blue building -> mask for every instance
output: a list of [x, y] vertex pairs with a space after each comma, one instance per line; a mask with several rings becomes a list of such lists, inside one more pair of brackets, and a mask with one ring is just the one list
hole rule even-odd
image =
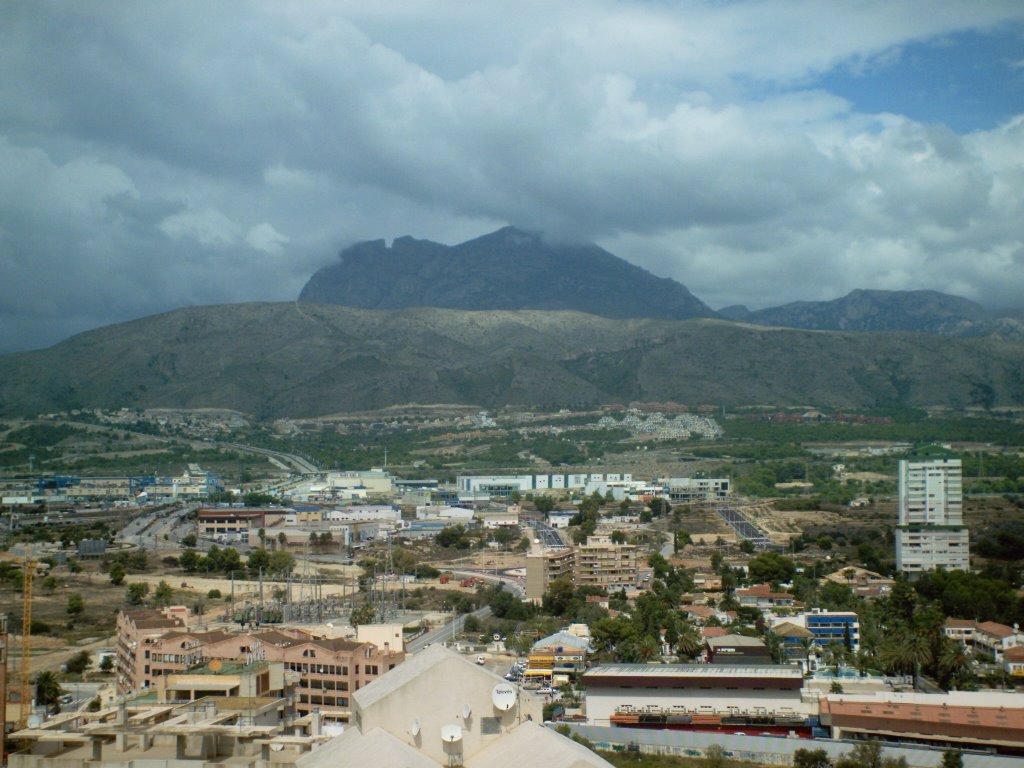
[[814, 635], [815, 644], [822, 648], [835, 641], [855, 652], [859, 650], [860, 635], [859, 630], [859, 619], [857, 614], [853, 612], [840, 612], [817, 610], [804, 614], [802, 624]]

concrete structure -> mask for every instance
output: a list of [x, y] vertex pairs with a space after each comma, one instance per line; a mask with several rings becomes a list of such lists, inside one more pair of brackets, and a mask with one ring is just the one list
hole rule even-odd
[[38, 727], [18, 731], [20, 748], [9, 756], [9, 768], [88, 768], [98, 766], [128, 766], [160, 768], [201, 768], [212, 765], [228, 765], [234, 768], [290, 768], [303, 753], [330, 738], [316, 716], [300, 719], [290, 717], [286, 698], [264, 697], [214, 696], [179, 705], [157, 702], [151, 693], [95, 712], [70, 712], [55, 716]]
[[897, 569], [911, 576], [938, 568], [969, 570], [969, 544], [967, 528], [963, 525], [962, 510], [962, 484], [961, 463], [960, 459], [939, 459], [935, 460], [901, 460], [899, 464], [899, 516], [895, 536]]
[[[432, 645], [387, 676], [354, 694], [354, 727], [347, 728], [341, 736], [297, 761], [297, 768], [364, 768], [369, 765], [420, 768], [457, 765], [479, 768], [543, 765], [547, 768], [579, 768], [610, 765], [588, 749], [540, 725], [542, 701], [440, 645]], [[508, 709], [495, 705], [495, 691], [504, 692]]]

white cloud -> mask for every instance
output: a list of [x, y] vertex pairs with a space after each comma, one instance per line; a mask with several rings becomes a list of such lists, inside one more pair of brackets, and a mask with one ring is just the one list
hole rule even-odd
[[289, 242], [289, 238], [279, 232], [270, 224], [265, 221], [249, 229], [245, 241], [254, 249], [272, 255], [280, 255], [283, 251], [283, 246]]
[[[462, 3], [454, 0], [343, 2], [127, 5], [10, 2], [0, 33], [6, 76], [0, 80], [0, 250], [6, 324], [17, 320], [18, 346], [53, 341], [70, 330], [188, 303], [293, 298], [311, 273], [351, 240], [408, 234], [454, 243], [509, 222], [600, 242], [615, 253], [684, 283], [713, 306], [736, 301], [758, 306], [803, 298], [831, 298], [856, 287], [930, 287], [1009, 305], [1024, 293], [1020, 212], [1024, 205], [1024, 116], [966, 137], [895, 114], [861, 115], [849, 101], [823, 90], [815, 75], [834, 69], [878, 66], [912, 41], [1024, 22], [1024, 7], [1010, 1], [825, 4], [811, 0], [653, 3], [588, 0]], [[19, 296], [52, 296], [30, 309]]]
[[235, 245], [239, 240], [241, 231], [240, 226], [216, 209], [208, 209], [182, 211], [167, 217], [159, 225], [159, 229], [174, 240], [190, 238], [202, 245], [216, 249], [220, 249]]

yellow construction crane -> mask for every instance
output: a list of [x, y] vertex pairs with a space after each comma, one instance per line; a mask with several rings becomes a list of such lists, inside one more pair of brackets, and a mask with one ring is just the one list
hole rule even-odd
[[30, 684], [30, 679], [32, 607], [32, 590], [34, 574], [36, 564], [31, 558], [31, 550], [28, 549], [22, 562], [23, 568], [23, 603], [22, 640], [20, 666], [20, 690], [21, 698], [17, 730], [26, 727], [32, 699]]

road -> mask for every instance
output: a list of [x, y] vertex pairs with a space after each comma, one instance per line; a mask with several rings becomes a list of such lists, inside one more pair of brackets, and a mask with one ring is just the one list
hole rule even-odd
[[563, 549], [567, 547], [565, 542], [560, 535], [558, 531], [546, 523], [538, 521], [531, 521], [529, 524], [532, 528], [544, 547], [554, 549]]
[[764, 532], [748, 520], [733, 506], [729, 505], [716, 505], [715, 510], [736, 532], [742, 539], [751, 541], [758, 548], [763, 549], [768, 548], [771, 544], [770, 540]]
[[228, 447], [246, 452], [259, 454], [267, 457], [276, 459], [284, 464], [292, 466], [301, 474], [319, 474], [320, 470], [306, 458], [300, 456], [242, 444], [230, 442], [218, 442], [218, 446]]
[[429, 645], [440, 642], [449, 642], [462, 630], [466, 615], [471, 615], [481, 619], [488, 618], [491, 614], [491, 608], [486, 606], [468, 614], [460, 615], [438, 628], [427, 632], [406, 644], [405, 648], [407, 652], [414, 653], [424, 649]]

